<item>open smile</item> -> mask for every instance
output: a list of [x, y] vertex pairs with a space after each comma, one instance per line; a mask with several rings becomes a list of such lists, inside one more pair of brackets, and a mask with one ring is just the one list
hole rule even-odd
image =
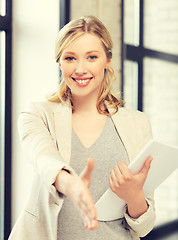
[[84, 87], [88, 85], [93, 78], [94, 77], [86, 78], [73, 78], [72, 76], [72, 78], [76, 83], [79, 87]]

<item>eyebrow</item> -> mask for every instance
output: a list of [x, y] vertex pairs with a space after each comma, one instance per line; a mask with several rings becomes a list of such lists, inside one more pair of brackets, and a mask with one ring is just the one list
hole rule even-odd
[[92, 50], [92, 51], [87, 52], [87, 54], [94, 53], [98, 53], [100, 52], [96, 50]]
[[[86, 52], [86, 54], [97, 53], [99, 53], [99, 51], [95, 50], [90, 51]], [[77, 53], [71, 52], [66, 52], [64, 53], [65, 55], [68, 54], [75, 55]]]
[[74, 55], [76, 53], [72, 52], [64, 52], [65, 55], [68, 54]]

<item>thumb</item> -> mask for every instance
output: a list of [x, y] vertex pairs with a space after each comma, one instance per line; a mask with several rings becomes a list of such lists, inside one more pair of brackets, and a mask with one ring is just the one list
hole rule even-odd
[[145, 162], [143, 167], [140, 172], [141, 175], [142, 173], [145, 177], [146, 178], [148, 174], [149, 170], [151, 166], [151, 163], [153, 159], [153, 157], [148, 157]]
[[91, 182], [91, 178], [92, 172], [94, 168], [94, 159], [92, 158], [88, 158], [87, 163], [87, 165], [84, 169], [80, 175], [81, 178], [87, 185], [89, 187]]

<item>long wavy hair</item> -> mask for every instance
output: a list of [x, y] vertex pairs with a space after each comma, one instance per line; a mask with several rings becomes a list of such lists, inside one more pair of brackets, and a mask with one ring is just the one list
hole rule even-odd
[[[85, 16], [87, 17], [82, 17], [78, 19], [71, 21], [67, 24], [59, 31], [56, 42], [55, 52], [55, 56], [56, 62], [58, 62], [64, 49], [75, 39], [85, 33], [91, 33], [98, 37], [101, 41], [103, 45], [107, 59], [112, 59], [112, 52], [113, 44], [112, 40], [108, 31], [101, 21], [97, 18], [93, 16]], [[115, 114], [118, 110], [118, 106], [123, 105], [123, 101], [117, 98], [114, 94], [112, 90], [112, 84], [115, 79], [114, 70], [110, 67], [106, 69], [105, 68], [104, 79], [102, 82], [96, 105], [97, 109], [100, 114], [109, 115], [110, 114], [107, 108], [106, 103], [110, 105], [110, 107], [114, 109]], [[70, 105], [74, 110], [75, 108], [72, 102], [72, 94], [70, 89], [65, 82], [63, 78], [60, 84], [59, 90], [48, 98], [48, 101], [53, 101], [51, 102], [58, 101]]]

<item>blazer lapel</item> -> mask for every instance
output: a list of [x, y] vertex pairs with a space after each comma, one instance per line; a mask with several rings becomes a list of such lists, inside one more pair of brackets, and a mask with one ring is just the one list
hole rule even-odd
[[138, 150], [137, 149], [136, 138], [134, 128], [135, 130], [132, 119], [130, 119], [130, 115], [124, 110], [126, 109], [120, 108], [117, 113], [112, 116], [113, 121], [115, 125], [119, 135], [124, 145], [128, 155], [130, 162], [136, 155]]
[[[64, 104], [59, 104], [57, 109], [54, 113], [55, 125], [56, 133], [56, 137], [59, 150], [62, 156], [64, 161], [68, 164], [69, 164], [71, 155], [71, 147], [72, 125], [72, 109], [66, 105]], [[112, 119], [115, 125], [119, 135], [124, 145], [128, 155], [130, 161], [135, 157], [138, 151], [138, 149], [136, 139], [137, 139], [135, 131], [135, 127], [132, 120], [130, 116], [124, 108], [119, 108], [118, 112], [116, 114], [112, 115]], [[112, 113], [112, 109], [108, 108], [111, 113]]]
[[64, 104], [59, 104], [58, 108], [57, 109], [54, 113], [55, 125], [57, 142], [59, 150], [63, 158], [63, 161], [69, 164], [71, 155], [71, 143], [72, 125], [72, 109], [66, 105]]

